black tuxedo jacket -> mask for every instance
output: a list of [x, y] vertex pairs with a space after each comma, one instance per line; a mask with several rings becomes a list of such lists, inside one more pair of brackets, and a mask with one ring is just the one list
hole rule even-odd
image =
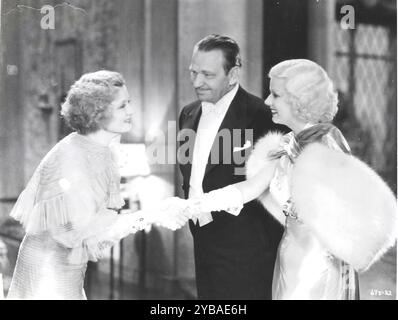
[[[246, 204], [238, 216], [234, 216], [226, 212], [212, 212], [213, 222], [201, 227], [190, 221], [190, 227], [194, 241], [196, 278], [199, 299], [270, 299], [272, 278], [276, 253], [283, 229], [256, 200]], [[245, 180], [245, 176], [241, 174], [236, 174], [239, 170], [243, 172], [245, 163], [241, 160], [245, 154], [247, 159], [252, 148], [243, 151], [239, 151], [242, 158], [236, 160], [234, 156], [234, 147], [242, 147], [248, 139], [252, 147], [258, 139], [271, 130], [286, 131], [287, 128], [273, 124], [271, 112], [261, 99], [250, 94], [240, 87], [229, 108], [219, 128], [219, 133], [228, 130], [232, 133], [235, 128], [235, 139], [215, 139], [206, 168], [202, 186], [204, 193]], [[183, 108], [179, 120], [180, 130], [190, 129], [196, 132], [201, 115], [201, 102], [197, 101]], [[187, 139], [180, 142], [180, 147], [186, 143], [190, 143], [189, 154], [190, 162], [179, 165], [183, 178], [184, 197], [188, 197], [194, 141]], [[212, 163], [211, 156], [218, 151], [219, 157], [218, 163]], [[253, 130], [252, 137], [245, 135], [245, 129]]]

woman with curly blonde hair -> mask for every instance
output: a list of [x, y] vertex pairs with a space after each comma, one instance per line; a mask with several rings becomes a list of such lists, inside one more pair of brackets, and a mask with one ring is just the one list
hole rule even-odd
[[109, 146], [113, 140], [132, 129], [132, 111], [129, 94], [123, 78], [119, 73], [104, 70], [85, 74], [72, 86], [62, 107], [62, 115], [69, 126], [75, 131], [56, 144], [42, 160], [25, 189], [19, 197], [10, 215], [22, 223], [26, 233], [20, 247], [14, 272], [7, 299], [86, 299], [83, 284], [88, 260], [95, 261], [102, 257], [105, 251], [123, 237], [156, 222], [171, 229], [176, 229], [185, 223], [184, 219], [166, 214], [161, 209], [158, 213], [144, 212], [117, 214], [118, 210], [124, 205], [119, 186], [120, 178], [113, 154]]
[[359, 299], [359, 290], [356, 271], [364, 271], [382, 256], [396, 241], [397, 216], [395, 196], [377, 173], [361, 161], [350, 154], [350, 149], [341, 132], [331, 123], [338, 109], [337, 104], [338, 100], [332, 82], [323, 68], [314, 62], [303, 59], [282, 61], [270, 70], [270, 94], [264, 103], [271, 108], [274, 122], [288, 126], [293, 130], [285, 135], [276, 132], [267, 135], [257, 142], [248, 160], [246, 168], [247, 180], [227, 187], [209, 192], [191, 203], [192, 212], [226, 211], [238, 215], [243, 204], [257, 198], [285, 228], [278, 250], [273, 279], [273, 299], [310, 299], [344, 300]]

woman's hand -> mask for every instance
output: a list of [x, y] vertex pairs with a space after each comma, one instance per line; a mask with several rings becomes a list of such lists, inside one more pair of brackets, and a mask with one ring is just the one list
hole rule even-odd
[[108, 249], [112, 247], [116, 242], [111, 241], [107, 240], [102, 240], [95, 236], [92, 236], [92, 237], [85, 239], [83, 243], [86, 248], [88, 253], [88, 257], [90, 261], [96, 262], [104, 257], [107, 251], [106, 249]]
[[191, 217], [192, 219], [192, 213], [190, 209], [191, 203], [187, 200], [182, 199], [177, 197], [172, 197], [164, 200], [159, 204], [156, 209], [152, 210], [152, 218], [154, 223], [172, 230], [178, 229], [184, 226]]

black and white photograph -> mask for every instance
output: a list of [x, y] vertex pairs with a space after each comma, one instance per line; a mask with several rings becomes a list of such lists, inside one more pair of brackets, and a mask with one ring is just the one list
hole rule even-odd
[[[148, 300], [147, 316], [247, 315], [247, 300], [397, 300], [397, 0], [0, 0], [0, 300], [115, 300]], [[198, 301], [194, 308], [167, 307], [166, 301]]]

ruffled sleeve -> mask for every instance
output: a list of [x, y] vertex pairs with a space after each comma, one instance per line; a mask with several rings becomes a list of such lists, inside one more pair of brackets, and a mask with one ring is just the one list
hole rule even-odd
[[85, 260], [88, 254], [87, 250], [83, 250], [83, 240], [94, 235], [103, 233], [119, 219], [116, 210], [123, 206], [124, 202], [119, 189], [119, 177], [112, 161], [110, 150], [97, 148], [93, 150], [89, 146], [83, 144], [83, 148], [72, 139], [62, 141], [53, 148], [42, 161], [33, 175], [26, 188], [19, 197], [10, 215], [21, 223], [28, 234], [48, 233], [58, 242], [66, 247], [75, 249], [70, 255]]
[[84, 171], [82, 163], [79, 163], [79, 159], [64, 155], [61, 149], [56, 146], [43, 160], [34, 173], [25, 190], [22, 192], [10, 214], [10, 216], [19, 221], [23, 226], [26, 232], [30, 234], [35, 234], [55, 230], [62, 225], [71, 224], [83, 224], [95, 211], [96, 207], [89, 181], [87, 175]]

